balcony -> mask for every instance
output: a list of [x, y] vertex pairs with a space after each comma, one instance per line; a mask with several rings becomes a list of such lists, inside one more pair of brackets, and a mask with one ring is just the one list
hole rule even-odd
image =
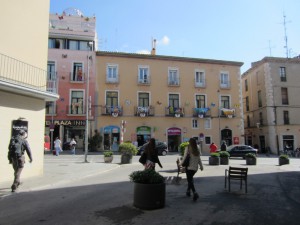
[[150, 77], [144, 77], [143, 79], [139, 78], [138, 79], [138, 84], [141, 85], [150, 85]]
[[220, 109], [220, 117], [224, 117], [231, 118], [235, 117], [235, 109], [231, 109], [224, 108]]
[[210, 109], [208, 108], [193, 108], [193, 117], [203, 118], [208, 117], [212, 116], [210, 114]]
[[113, 78], [108, 76], [107, 74], [106, 76], [106, 83], [109, 84], [119, 83], [119, 77], [118, 76], [114, 77]]
[[70, 82], [75, 83], [84, 83], [85, 81], [85, 73], [80, 72], [76, 72], [76, 73], [71, 72], [70, 75]]
[[67, 105], [67, 109], [68, 115], [72, 115], [85, 116], [86, 110], [86, 108], [84, 104], [82, 103], [84, 102], [77, 102], [75, 103], [70, 104], [72, 105]]
[[178, 79], [168, 79], [168, 86], [180, 86], [180, 80]]
[[143, 107], [139, 107], [141, 106], [137, 107], [134, 108], [135, 116], [143, 117], [154, 116], [154, 108], [153, 106]]
[[222, 83], [220, 83], [220, 89], [230, 89], [231, 88], [231, 84], [229, 80], [228, 82]]
[[104, 105], [106, 106], [100, 106], [101, 108], [101, 115], [111, 116], [115, 117], [122, 116], [122, 114], [123, 110], [121, 106], [110, 106]]
[[51, 82], [47, 82], [47, 75], [48, 75], [47, 71], [36, 67], [0, 53], [0, 81], [2, 85], [1, 89], [8, 89], [21, 92], [25, 94], [29, 94], [31, 95], [38, 96], [43, 95], [48, 100], [55, 100], [59, 97], [52, 94], [57, 94], [56, 80], [52, 80]]
[[205, 81], [200, 82], [196, 82], [195, 80], [195, 87], [198, 88], [205, 88], [206, 86], [206, 85]]
[[168, 106], [170, 107], [166, 107], [165, 110], [165, 116], [172, 117], [183, 117], [184, 115], [184, 108], [180, 107], [176, 107]]

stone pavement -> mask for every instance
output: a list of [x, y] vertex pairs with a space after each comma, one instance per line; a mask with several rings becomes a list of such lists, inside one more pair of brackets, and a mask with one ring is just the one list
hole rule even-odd
[[[240, 191], [238, 183], [232, 185], [232, 193], [224, 189], [224, 172], [228, 165], [212, 166], [208, 165], [208, 156], [203, 156], [204, 171], [197, 172], [195, 176], [195, 185], [200, 197], [196, 203], [185, 196], [186, 183], [185, 174], [180, 174], [180, 182], [175, 182], [176, 173], [175, 162], [178, 155], [171, 154], [160, 158], [164, 168], [158, 170], [163, 176], [167, 177], [167, 188], [166, 205], [163, 209], [148, 211], [135, 209], [132, 205], [126, 205], [122, 202], [116, 203], [117, 207], [109, 208], [98, 212], [98, 216], [108, 222], [99, 224], [169, 224], [180, 223], [180, 225], [191, 224], [238, 225], [283, 224], [298, 225], [300, 220], [300, 158], [290, 158], [290, 165], [278, 166], [278, 156], [266, 157], [262, 155], [258, 157], [258, 163], [254, 166], [249, 166], [248, 189], [248, 194], [244, 193], [244, 188]], [[24, 180], [24, 184], [20, 188], [19, 192], [32, 192], [38, 190], [51, 189], [57, 185], [61, 186], [68, 185], [75, 181], [107, 171], [116, 170], [120, 167], [120, 156], [116, 155], [112, 164], [103, 163], [103, 155], [88, 155], [89, 163], [84, 163], [84, 155], [63, 155], [57, 157], [50, 155], [45, 155], [45, 170], [43, 176]], [[10, 190], [11, 183], [0, 183], [0, 200], [6, 196], [11, 195]], [[229, 160], [231, 166], [245, 167], [245, 160], [234, 158]], [[132, 164], [133, 168], [142, 169], [138, 161], [139, 156], [135, 156]], [[131, 185], [125, 185], [128, 192], [132, 192]], [[119, 218], [115, 213], [120, 212]], [[129, 216], [121, 217], [125, 214]]]

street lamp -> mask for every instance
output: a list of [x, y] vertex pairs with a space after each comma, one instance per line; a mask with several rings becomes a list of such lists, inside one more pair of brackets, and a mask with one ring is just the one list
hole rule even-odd
[[87, 71], [86, 88], [86, 120], [85, 137], [85, 160], [86, 164], [88, 162], [87, 158], [88, 152], [88, 139], [89, 133], [88, 135], [89, 125], [88, 121], [89, 117], [89, 82], [90, 64], [90, 53], [93, 47], [93, 42], [89, 42], [87, 44], [88, 48], [88, 52], [87, 61], [88, 59], [87, 67], [88, 65]]
[[220, 125], [220, 90], [217, 90], [218, 96], [217, 95], [218, 100], [217, 98], [218, 104], [218, 127], [219, 133], [218, 131], [219, 135], [219, 145], [221, 142], [221, 132], [220, 128], [221, 130]]

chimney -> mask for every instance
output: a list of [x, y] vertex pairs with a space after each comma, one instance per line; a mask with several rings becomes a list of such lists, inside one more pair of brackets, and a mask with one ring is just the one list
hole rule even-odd
[[152, 42], [152, 46], [151, 55], [156, 55], [156, 40], [155, 38]]

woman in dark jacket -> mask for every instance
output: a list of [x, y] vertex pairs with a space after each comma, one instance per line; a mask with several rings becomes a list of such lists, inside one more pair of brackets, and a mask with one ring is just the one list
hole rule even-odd
[[145, 169], [151, 169], [155, 170], [155, 164], [158, 163], [158, 165], [162, 168], [163, 168], [158, 157], [158, 152], [155, 147], [155, 139], [153, 138], [151, 138], [149, 142], [145, 148], [144, 154], [146, 154], [147, 158], [145, 165], [144, 163]]

